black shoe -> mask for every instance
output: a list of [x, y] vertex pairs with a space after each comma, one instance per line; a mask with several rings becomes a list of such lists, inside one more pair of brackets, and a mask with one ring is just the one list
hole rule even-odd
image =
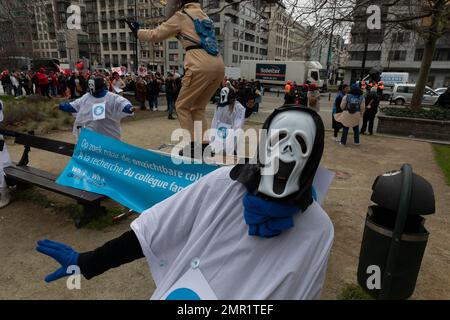
[[176, 120], [176, 118], [175, 118], [171, 115], [169, 115], [168, 118], [170, 120]]

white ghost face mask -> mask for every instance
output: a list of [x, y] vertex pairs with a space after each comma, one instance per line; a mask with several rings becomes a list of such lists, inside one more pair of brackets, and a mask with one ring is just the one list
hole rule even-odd
[[220, 95], [220, 105], [226, 105], [228, 102], [228, 98], [230, 91], [231, 90], [227, 87], [225, 87], [221, 90]]
[[267, 134], [267, 139], [260, 147], [260, 156], [261, 162], [264, 166], [261, 171], [261, 180], [258, 189], [258, 191], [268, 196], [276, 198], [283, 198], [300, 190], [299, 181], [302, 172], [311, 154], [316, 136], [316, 125], [312, 116], [308, 113], [291, 110], [276, 115], [270, 124]]

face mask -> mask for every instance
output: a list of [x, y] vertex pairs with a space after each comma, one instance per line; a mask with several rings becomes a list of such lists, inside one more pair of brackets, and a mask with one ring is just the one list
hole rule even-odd
[[312, 116], [306, 112], [291, 111], [283, 112], [275, 116], [268, 129], [267, 138], [264, 145], [260, 151], [260, 158], [265, 167], [261, 169], [261, 180], [258, 189], [258, 191], [268, 196], [276, 198], [284, 198], [300, 190], [299, 182], [303, 169], [311, 155], [316, 135], [316, 126]]
[[229, 90], [230, 92], [229, 88], [226, 87], [222, 89], [220, 95], [220, 103], [225, 105], [228, 100]]
[[102, 93], [102, 92], [106, 87], [106, 85], [103, 79], [99, 78], [95, 78], [97, 79], [89, 79], [88, 84], [88, 89], [90, 94], [95, 97]]
[[95, 81], [94, 79], [91, 79], [88, 81], [88, 85], [89, 91], [91, 95], [95, 95], [96, 91]]

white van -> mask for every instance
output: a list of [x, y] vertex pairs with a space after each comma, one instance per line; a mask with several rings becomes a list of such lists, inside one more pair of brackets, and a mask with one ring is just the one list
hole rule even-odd
[[[416, 84], [395, 84], [392, 93], [390, 101], [391, 103], [395, 103], [397, 105], [401, 105], [410, 104], [412, 99], [413, 94], [415, 89]], [[426, 85], [422, 101], [422, 105], [434, 105], [436, 102], [439, 96], [434, 90], [427, 86]]]

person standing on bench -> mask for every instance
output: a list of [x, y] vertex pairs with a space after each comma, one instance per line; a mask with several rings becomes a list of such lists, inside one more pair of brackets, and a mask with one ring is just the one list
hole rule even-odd
[[[127, 22], [136, 37], [141, 41], [158, 42], [174, 37], [179, 40], [186, 51], [185, 68], [181, 91], [176, 102], [176, 111], [181, 128], [190, 133], [190, 151], [192, 155], [195, 147], [202, 145], [203, 150], [208, 146], [209, 142], [205, 132], [209, 129], [205, 115], [205, 110], [209, 101], [219, 87], [225, 75], [225, 68], [215, 34], [214, 24], [201, 8], [199, 1], [187, 0], [173, 0], [166, 3], [166, 17], [169, 19], [153, 30], [141, 30], [138, 22]], [[202, 137], [194, 137], [194, 126], [199, 121], [202, 126]]]
[[133, 115], [135, 110], [130, 101], [119, 95], [108, 91], [105, 80], [100, 77], [89, 79], [88, 86], [89, 92], [84, 95], [80, 98], [70, 103], [63, 103], [58, 106], [60, 110], [71, 113], [76, 117], [74, 125], [74, 133], [77, 138], [81, 128], [86, 128], [101, 134], [120, 140], [121, 136], [121, 132], [120, 121], [125, 117]]
[[[10, 195], [8, 187], [6, 183], [5, 177], [4, 168], [11, 165], [11, 160], [8, 152], [6, 146], [6, 144], [2, 135], [0, 135], [0, 208], [6, 207], [10, 202]], [[4, 118], [3, 109], [3, 103], [0, 99], [0, 122], [2, 122]]]

